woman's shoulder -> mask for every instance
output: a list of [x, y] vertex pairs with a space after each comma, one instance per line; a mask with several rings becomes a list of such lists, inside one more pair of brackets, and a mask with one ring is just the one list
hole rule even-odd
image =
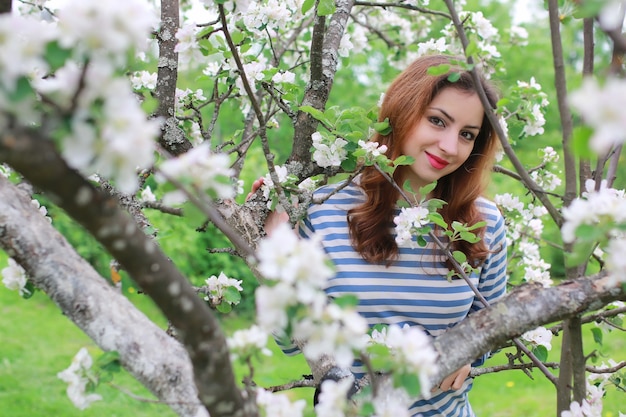
[[481, 213], [485, 222], [487, 222], [487, 226], [489, 230], [493, 230], [499, 228], [504, 227], [504, 219], [502, 214], [497, 206], [494, 202], [490, 200], [485, 197], [479, 197], [475, 203], [478, 209]]
[[362, 202], [364, 198], [364, 192], [355, 181], [343, 181], [325, 185], [316, 189], [313, 194], [314, 199], [319, 200], [324, 200], [325, 203], [338, 204], [352, 204]]

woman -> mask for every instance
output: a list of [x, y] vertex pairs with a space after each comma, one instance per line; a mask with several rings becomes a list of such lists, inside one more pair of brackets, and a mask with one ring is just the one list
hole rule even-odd
[[[428, 75], [428, 68], [450, 63], [450, 58], [443, 56], [426, 56], [417, 60], [395, 79], [386, 93], [380, 111], [379, 120], [388, 119], [392, 130], [388, 135], [376, 134], [371, 140], [388, 147], [387, 155], [391, 160], [405, 154], [414, 158], [413, 164], [399, 167], [394, 174], [395, 182], [401, 186], [408, 180], [414, 191], [437, 180], [437, 187], [426, 197], [442, 199], [448, 203], [439, 211], [449, 225], [454, 220], [471, 225], [484, 220], [487, 225], [476, 232], [482, 237], [478, 243], [452, 242], [452, 249], [463, 251], [472, 265], [479, 268], [479, 273], [472, 273], [470, 279], [490, 304], [504, 295], [506, 280], [506, 256], [504, 221], [495, 205], [482, 197], [486, 176], [494, 160], [498, 142], [496, 133], [486, 117], [470, 73], [453, 65], [444, 75]], [[326, 291], [331, 297], [354, 293], [359, 299], [358, 310], [371, 326], [378, 324], [392, 324], [418, 326], [434, 337], [463, 320], [469, 313], [485, 307], [463, 279], [447, 279], [450, 263], [428, 235], [426, 247], [396, 243], [392, 219], [400, 212], [397, 203], [402, 194], [374, 167], [367, 167], [353, 183], [333, 194], [323, 204], [311, 205], [299, 228], [301, 236], [321, 235], [324, 248], [336, 267], [336, 274], [329, 282]], [[468, 377], [471, 367], [469, 363], [443, 380], [430, 399], [416, 401], [411, 408], [412, 415], [457, 417], [474, 415], [467, 398], [472, 382]], [[492, 85], [481, 79], [491, 105], [495, 107], [497, 95]], [[316, 191], [315, 198], [330, 194], [338, 186], [331, 184]], [[356, 363], [352, 370], [358, 379], [365, 371]], [[448, 79], [451, 73], [459, 74], [459, 80], [452, 82]], [[443, 239], [441, 230], [433, 229]]]

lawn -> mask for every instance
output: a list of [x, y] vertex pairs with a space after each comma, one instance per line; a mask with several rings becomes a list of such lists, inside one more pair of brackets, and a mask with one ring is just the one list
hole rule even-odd
[[[168, 417], [175, 415], [165, 405], [138, 401], [111, 386], [103, 385], [98, 392], [106, 399], [81, 412], [73, 407], [65, 394], [66, 385], [56, 377], [57, 373], [67, 367], [78, 350], [85, 345], [95, 356], [101, 351], [67, 319], [45, 295], [39, 292], [30, 300], [23, 300], [14, 292], [0, 285], [0, 332], [2, 339], [0, 346], [0, 415], [15, 417], [51, 416], [66, 417], [147, 417], [151, 416]], [[551, 384], [536, 371], [534, 382], [520, 371], [486, 375], [477, 378], [470, 397], [477, 416], [490, 417], [555, 416], [555, 392]], [[274, 355], [255, 368], [256, 382], [262, 386], [281, 384], [300, 377], [307, 369], [301, 357], [285, 357], [273, 345]], [[618, 417], [618, 411], [626, 412], [626, 395], [611, 388], [605, 397], [603, 417]], [[626, 360], [626, 335], [613, 331], [605, 340], [604, 348], [615, 360]], [[114, 383], [142, 397], [153, 399], [150, 393], [125, 373], [115, 377]], [[133, 302], [151, 317], [159, 317], [155, 307], [142, 295], [129, 295]], [[227, 331], [246, 325], [246, 321], [235, 317], [224, 320]], [[295, 398], [312, 398], [312, 389], [297, 389], [290, 394]], [[558, 340], [555, 341], [549, 360], [555, 360], [558, 352]], [[503, 362], [504, 355], [498, 354], [487, 365]], [[588, 350], [598, 348], [592, 342], [591, 333], [587, 330], [589, 341]], [[243, 376], [244, 368], [239, 365], [235, 369], [239, 376]]]

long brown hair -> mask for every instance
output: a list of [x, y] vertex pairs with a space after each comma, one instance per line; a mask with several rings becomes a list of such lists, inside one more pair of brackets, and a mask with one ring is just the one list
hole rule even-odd
[[[477, 92], [470, 72], [453, 65], [444, 75], [428, 75], [428, 68], [450, 63], [451, 57], [438, 55], [420, 57], [396, 78], [386, 92], [379, 114], [380, 122], [388, 118], [392, 131], [387, 135], [376, 134], [370, 139], [388, 147], [387, 156], [392, 160], [401, 155], [403, 144], [412, 128], [420, 121], [427, 107], [439, 92], [446, 88], [453, 88], [469, 92]], [[372, 262], [392, 262], [398, 256], [398, 247], [390, 231], [397, 202], [401, 195], [386, 178], [373, 167], [366, 167], [361, 175], [360, 184], [367, 197], [365, 203], [348, 211], [348, 222], [353, 245], [363, 258]], [[454, 220], [471, 225], [483, 219], [474, 201], [483, 193], [486, 186], [485, 178], [493, 163], [498, 145], [497, 134], [485, 116], [471, 154], [465, 163], [455, 171], [439, 179], [431, 196], [448, 202], [440, 212], [448, 225]], [[482, 239], [476, 245], [463, 241], [453, 243], [453, 250], [459, 250], [465, 253], [471, 265], [477, 266], [484, 261], [489, 251]], [[480, 80], [493, 109], [497, 106], [498, 94], [494, 86], [481, 76]], [[448, 79], [451, 73], [459, 74], [459, 79], [453, 83]], [[484, 235], [484, 228], [476, 231], [479, 235]], [[400, 170], [396, 170], [394, 177], [398, 180]]]

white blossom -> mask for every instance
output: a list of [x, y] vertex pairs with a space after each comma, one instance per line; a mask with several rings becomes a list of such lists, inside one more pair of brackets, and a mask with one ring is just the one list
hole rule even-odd
[[140, 200], [143, 202], [154, 202], [157, 200], [149, 185], [147, 185], [141, 192], [140, 196]]
[[[234, 197], [235, 193], [231, 178], [233, 172], [230, 166], [230, 158], [225, 154], [211, 152], [209, 145], [204, 143], [177, 157], [169, 159], [161, 164], [159, 173], [155, 178], [160, 182], [165, 182], [169, 179], [174, 179], [185, 184], [191, 184], [198, 190], [212, 192], [216, 198], [225, 199]], [[163, 198], [166, 204], [174, 204], [186, 201], [186, 196], [181, 189], [167, 193]]]
[[551, 342], [553, 334], [543, 326], [540, 327], [522, 334], [522, 338], [529, 342], [533, 345], [538, 346], [544, 346], [547, 350], [551, 350], [552, 347]]
[[250, 356], [253, 352], [259, 352], [266, 356], [271, 356], [272, 352], [267, 347], [267, 343], [269, 334], [256, 325], [253, 325], [249, 328], [235, 331], [231, 337], [227, 339], [227, 343], [234, 358]]
[[288, 83], [293, 84], [295, 81], [295, 75], [293, 72], [289, 71], [285, 71], [283, 72], [277, 72], [272, 78], [272, 82], [277, 83]]
[[68, 383], [67, 394], [74, 406], [82, 410], [90, 406], [93, 402], [103, 399], [100, 395], [93, 393], [86, 394], [87, 385], [89, 382], [89, 375], [93, 362], [91, 357], [86, 348], [82, 347], [74, 357], [70, 366], [63, 371], [58, 373], [57, 377], [67, 383]]
[[284, 393], [273, 393], [257, 387], [256, 392], [257, 396], [256, 401], [259, 408], [265, 413], [261, 415], [276, 417], [302, 417], [306, 405], [306, 401], [302, 399], [291, 402], [288, 395]]
[[426, 55], [430, 53], [437, 52], [441, 53], [445, 52], [450, 48], [445, 37], [442, 37], [435, 40], [432, 38], [425, 42], [420, 42], [418, 45], [417, 55], [420, 56]]
[[413, 239], [413, 234], [417, 232], [418, 229], [428, 224], [429, 222], [428, 218], [429, 210], [424, 207], [416, 206], [418, 207], [401, 208], [400, 214], [396, 216], [393, 220], [396, 225], [396, 237], [395, 239], [398, 245], [408, 244], [413, 248], [418, 246], [417, 242]]
[[626, 237], [621, 237], [619, 238], [615, 238], [610, 240], [607, 248], [606, 249], [607, 256], [606, 265], [612, 279], [608, 285], [615, 285], [626, 282], [626, 255]]
[[545, 118], [541, 110], [541, 106], [538, 104], [534, 104], [531, 109], [530, 118], [524, 126], [523, 131], [524, 135], [533, 136], [545, 133], [544, 132]]
[[605, 154], [612, 146], [622, 143], [626, 140], [626, 80], [614, 78], [609, 78], [602, 87], [595, 79], [588, 77], [583, 80], [582, 87], [569, 95], [569, 104], [582, 115], [583, 119], [594, 131], [590, 141], [591, 149], [600, 154]]
[[147, 71], [137, 71], [131, 75], [131, 82], [134, 89], [142, 89], [144, 88], [150, 90], [154, 90], [156, 86], [157, 80], [157, 72], [151, 72]]
[[347, 396], [348, 392], [353, 385], [354, 381], [352, 377], [347, 377], [338, 381], [330, 380], [331, 379], [323, 381], [320, 386], [319, 402], [315, 407], [316, 417], [342, 417], [346, 416], [347, 406]]
[[327, 137], [319, 132], [312, 133], [313, 146], [315, 150], [313, 154], [313, 160], [321, 167], [336, 167], [340, 166], [342, 161], [346, 159], [347, 155], [345, 148], [347, 141], [338, 137]]
[[381, 145], [377, 142], [370, 141], [366, 142], [362, 140], [358, 140], [358, 145], [367, 152], [367, 158], [371, 159], [386, 153], [387, 149], [388, 149], [386, 145]]
[[229, 304], [233, 304], [229, 301], [224, 299], [224, 291], [230, 287], [234, 288], [240, 292], [244, 290], [241, 286], [242, 280], [237, 280], [233, 278], [230, 278], [221, 271], [218, 277], [213, 275], [205, 280], [205, 284], [207, 285], [209, 294], [204, 300], [210, 299], [214, 304], [218, 304], [223, 301], [227, 301]]
[[148, 45], [148, 36], [156, 28], [158, 20], [154, 9], [148, 2], [141, 0], [110, 0], [105, 2], [76, 0], [68, 0], [57, 13], [60, 35], [59, 40], [62, 46], [73, 49], [78, 53], [98, 58], [100, 64], [111, 58], [116, 64], [121, 64], [126, 61], [126, 53], [131, 50], [145, 50]]
[[419, 376], [421, 390], [423, 398], [430, 398], [431, 393], [430, 391], [432, 383], [430, 379], [437, 371], [437, 354], [433, 347], [430, 337], [422, 330], [416, 326], [410, 326], [406, 325], [402, 328], [397, 325], [390, 325], [385, 331], [372, 338], [372, 342], [382, 343], [391, 349], [396, 362], [404, 371], [414, 373]]
[[27, 282], [27, 278], [25, 270], [12, 258], [8, 258], [8, 266], [1, 270], [0, 274], [3, 278], [2, 281], [7, 288], [11, 290], [18, 291], [21, 296], [30, 294], [29, 290], [25, 288]]
[[[626, 198], [623, 190], [618, 190], [604, 187], [597, 191], [589, 191], [583, 194], [583, 198], [576, 199], [567, 207], [563, 211], [564, 223], [561, 230], [564, 241], [569, 243], [575, 241], [575, 232], [578, 226], [584, 224], [592, 225], [604, 220], [618, 223], [622, 223], [626, 221]], [[592, 184], [588, 181], [587, 185]]]

